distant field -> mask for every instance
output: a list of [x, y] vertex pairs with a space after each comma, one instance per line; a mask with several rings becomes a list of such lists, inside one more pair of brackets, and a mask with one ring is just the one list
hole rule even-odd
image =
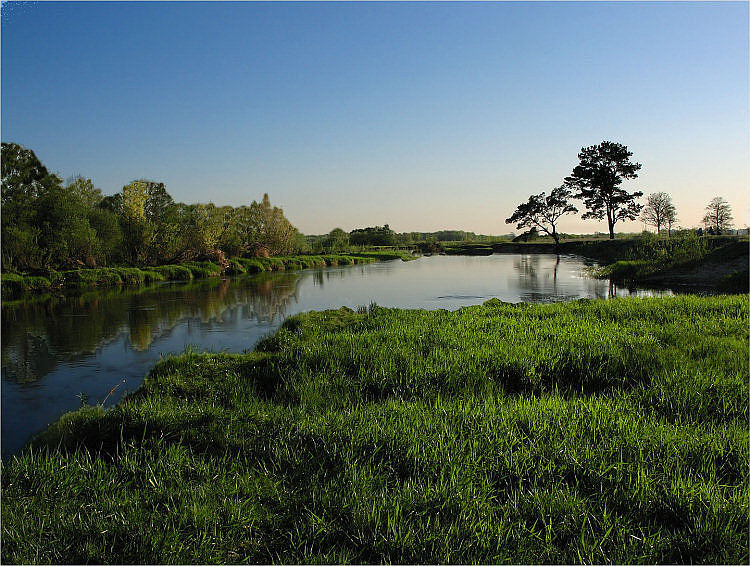
[[748, 558], [748, 295], [587, 301], [550, 305], [507, 305], [495, 300], [454, 312], [363, 308], [358, 313], [347, 309], [295, 316], [249, 355], [188, 354], [159, 363], [140, 390], [108, 412], [92, 406], [64, 416], [19, 457], [4, 465], [2, 476], [2, 562], [54, 563], [383, 562], [412, 563], [746, 563]]

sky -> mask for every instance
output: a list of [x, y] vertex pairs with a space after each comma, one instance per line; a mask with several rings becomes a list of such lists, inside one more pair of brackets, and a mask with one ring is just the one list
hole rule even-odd
[[[467, 230], [491, 235], [519, 231], [504, 221], [527, 196], [557, 187], [577, 163], [579, 149], [608, 140], [625, 144], [643, 166], [638, 179], [624, 183], [625, 189], [672, 194], [681, 227], [699, 226], [707, 201], [721, 195], [732, 205], [737, 227], [750, 223], [749, 3], [385, 3], [3, 2], [1, 10], [1, 140], [26, 146], [63, 179], [81, 173], [110, 195], [137, 177], [165, 182], [175, 201], [239, 205], [260, 199], [265, 191], [301, 231], [309, 234], [388, 223], [395, 231]], [[561, 232], [591, 233], [607, 226], [576, 216], [560, 221]], [[641, 231], [645, 226], [640, 221], [617, 224], [620, 231]]]

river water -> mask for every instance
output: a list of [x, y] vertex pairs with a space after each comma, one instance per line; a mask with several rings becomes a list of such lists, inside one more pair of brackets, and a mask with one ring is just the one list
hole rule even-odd
[[668, 291], [620, 289], [608, 281], [586, 278], [584, 259], [574, 256], [499, 254], [488, 256], [432, 256], [408, 262], [397, 260], [364, 265], [276, 273], [184, 283], [163, 283], [144, 288], [95, 291], [69, 296], [2, 304], [2, 458], [15, 453], [32, 437], [64, 413], [80, 406], [82, 397], [92, 404], [102, 402], [114, 385], [124, 382], [107, 400], [106, 407], [118, 401], [126, 391], [135, 390], [149, 369], [163, 356], [180, 353], [188, 346], [201, 350], [240, 352], [252, 349], [260, 339], [276, 330], [286, 317], [301, 312], [376, 303], [380, 306], [452, 310], [496, 297], [507, 302], [550, 302], [589, 298], [609, 298], [613, 296], [672, 294]]

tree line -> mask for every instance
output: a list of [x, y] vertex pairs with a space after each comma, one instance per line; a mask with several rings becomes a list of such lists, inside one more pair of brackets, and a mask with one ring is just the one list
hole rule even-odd
[[469, 241], [474, 242], [493, 242], [512, 237], [512, 234], [502, 236], [477, 234], [475, 232], [459, 230], [441, 230], [433, 232], [404, 232], [398, 233], [391, 229], [389, 225], [385, 225], [354, 229], [348, 232], [340, 228], [335, 228], [327, 234], [319, 235], [306, 235], [305, 239], [310, 251], [314, 253], [321, 253], [325, 252], [336, 253], [358, 247], [385, 246], [419, 246], [423, 244], [435, 244], [443, 242]]
[[[667, 192], [660, 192], [649, 194], [645, 206], [636, 202], [644, 193], [640, 191], [628, 192], [621, 187], [623, 181], [637, 178], [641, 164], [630, 160], [633, 154], [626, 146], [616, 142], [604, 141], [597, 145], [582, 148], [578, 156], [579, 163], [561, 185], [551, 190], [548, 196], [545, 192], [530, 196], [527, 202], [518, 205], [512, 216], [506, 219], [506, 223], [517, 223], [517, 229], [529, 228], [535, 232], [540, 230], [551, 237], [558, 245], [560, 237], [556, 225], [563, 215], [578, 213], [578, 209], [571, 201], [575, 199], [583, 201], [586, 212], [582, 215], [583, 219], [607, 220], [610, 240], [615, 238], [614, 227], [618, 222], [640, 218], [645, 223], [656, 228], [659, 235], [663, 227], [667, 229], [669, 236], [677, 219], [676, 208]], [[707, 212], [702, 220], [708, 232], [714, 234], [721, 234], [732, 227], [731, 207], [722, 197], [715, 197], [706, 208]]]
[[56, 174], [50, 173], [31, 150], [14, 143], [2, 143], [2, 263], [5, 270], [53, 269], [128, 264], [136, 267], [205, 259], [222, 262], [228, 257], [279, 255], [289, 254], [305, 245], [303, 237], [284, 215], [283, 209], [271, 205], [268, 195], [246, 206], [217, 206], [213, 204], [187, 204], [174, 201], [163, 183], [142, 179], [129, 183], [117, 194], [104, 196], [91, 180], [78, 175], [64, 183]]

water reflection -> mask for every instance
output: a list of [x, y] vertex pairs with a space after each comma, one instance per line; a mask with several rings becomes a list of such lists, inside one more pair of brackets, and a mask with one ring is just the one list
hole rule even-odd
[[38, 302], [24, 302], [2, 308], [2, 363], [3, 379], [26, 382], [41, 378], [54, 369], [59, 361], [73, 360], [92, 353], [125, 334], [128, 347], [135, 351], [147, 351], [155, 340], [164, 336], [181, 321], [189, 319], [205, 324], [226, 322], [225, 318], [240, 315], [262, 325], [286, 318], [288, 302], [297, 298], [297, 289], [300, 279], [299, 273], [281, 273], [234, 280], [213, 280], [182, 284], [167, 284], [145, 289], [116, 289], [97, 293], [91, 292], [74, 297], [58, 297]]
[[126, 378], [126, 385], [107, 401], [116, 403], [125, 391], [137, 387], [150, 367], [162, 356], [181, 352], [188, 344], [203, 350], [242, 352], [251, 349], [263, 337], [274, 331], [287, 316], [303, 311], [371, 304], [403, 308], [456, 309], [495, 297], [508, 302], [545, 302], [589, 298], [668, 293], [621, 288], [609, 282], [585, 277], [585, 261], [573, 256], [499, 254], [485, 257], [436, 256], [412, 262], [395, 261], [345, 267], [267, 274], [244, 278], [164, 284], [138, 289], [116, 289], [2, 304], [2, 455], [16, 452], [28, 438], [64, 413], [78, 406], [78, 393], [84, 393], [93, 402], [102, 401], [112, 386]]

